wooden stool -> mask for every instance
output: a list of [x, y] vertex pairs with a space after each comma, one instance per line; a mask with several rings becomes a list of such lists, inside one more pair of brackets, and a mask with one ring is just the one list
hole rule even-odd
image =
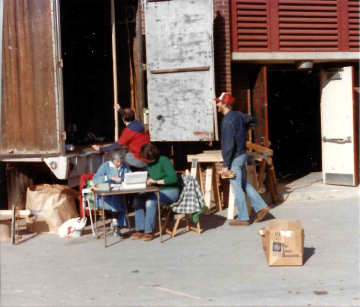
[[186, 228], [187, 232], [191, 230], [196, 232], [200, 235], [201, 234], [200, 223], [201, 222], [197, 221], [196, 226], [197, 227], [193, 227], [189, 225], [189, 214], [184, 214], [178, 213], [177, 216], [175, 224], [172, 230], [173, 231], [171, 231], [165, 228], [168, 222], [170, 215], [172, 211], [171, 208], [168, 207], [168, 211], [166, 216], [165, 221], [161, 229], [161, 233], [165, 233], [169, 234], [172, 238], [175, 236], [177, 229], [181, 219], [183, 218], [183, 214], [185, 216]]

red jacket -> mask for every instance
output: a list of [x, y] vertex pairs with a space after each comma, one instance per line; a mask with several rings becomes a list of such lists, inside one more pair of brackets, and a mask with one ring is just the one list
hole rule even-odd
[[144, 159], [140, 158], [139, 154], [141, 149], [142, 145], [149, 143], [150, 143], [150, 139], [148, 133], [145, 132], [144, 126], [140, 121], [137, 120], [131, 121], [123, 131], [120, 137], [117, 141], [120, 145], [127, 145], [130, 150], [133, 154], [135, 158], [141, 161], [146, 162]]

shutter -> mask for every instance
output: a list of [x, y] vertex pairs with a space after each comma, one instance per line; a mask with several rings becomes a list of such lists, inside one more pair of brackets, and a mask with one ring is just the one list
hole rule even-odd
[[244, 0], [242, 1], [236, 1], [236, 7], [233, 6], [234, 13], [233, 17], [236, 22], [237, 39], [235, 43], [236, 44], [235, 48], [239, 52], [269, 52], [268, 21], [269, 10], [267, 0]]
[[360, 51], [360, 46], [359, 39], [360, 33], [359, 29], [360, 25], [359, 10], [360, 12], [360, 5], [358, 0], [350, 0], [348, 1], [349, 23], [349, 51], [356, 52]]
[[338, 7], [337, 0], [318, 0], [320, 1], [308, 0], [297, 1], [291, 0], [279, 0], [279, 48], [281, 52], [302, 51], [339, 51], [338, 20]]

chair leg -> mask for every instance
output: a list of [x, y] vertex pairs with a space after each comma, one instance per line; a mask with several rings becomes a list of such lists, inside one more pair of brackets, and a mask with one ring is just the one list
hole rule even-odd
[[125, 198], [124, 197], [125, 208], [125, 212], [127, 220], [129, 231], [131, 235], [132, 230], [130, 221], [129, 216], [128, 210], [127, 207]]
[[178, 214], [177, 217], [177, 219], [174, 226], [171, 236], [172, 238], [174, 237], [180, 221], [182, 217], [182, 214]]
[[200, 235], [201, 234], [200, 223], [201, 222], [197, 221], [196, 226], [197, 231], [196, 232]]
[[166, 230], [166, 226], [167, 224], [172, 210], [169, 208], [166, 216], [165, 221], [162, 227], [161, 232], [163, 233], [167, 232], [164, 230]]
[[186, 214], [185, 215], [186, 229], [189, 230], [190, 230], [189, 223], [189, 216], [190, 215]]

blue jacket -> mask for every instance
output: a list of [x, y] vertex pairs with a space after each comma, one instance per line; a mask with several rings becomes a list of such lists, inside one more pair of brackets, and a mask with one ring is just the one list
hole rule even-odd
[[222, 122], [221, 129], [221, 143], [223, 162], [223, 167], [228, 167], [232, 159], [246, 152], [246, 131], [248, 130], [256, 124], [256, 119], [247, 114], [244, 114], [239, 111], [230, 110], [224, 117]]
[[101, 165], [99, 169], [92, 179], [93, 184], [109, 182], [114, 183], [115, 183], [115, 181], [111, 180], [111, 176], [115, 176], [121, 178], [122, 182], [124, 181], [125, 173], [127, 173], [131, 172], [131, 171], [128, 166], [124, 163], [121, 164], [118, 173], [110, 160]]

